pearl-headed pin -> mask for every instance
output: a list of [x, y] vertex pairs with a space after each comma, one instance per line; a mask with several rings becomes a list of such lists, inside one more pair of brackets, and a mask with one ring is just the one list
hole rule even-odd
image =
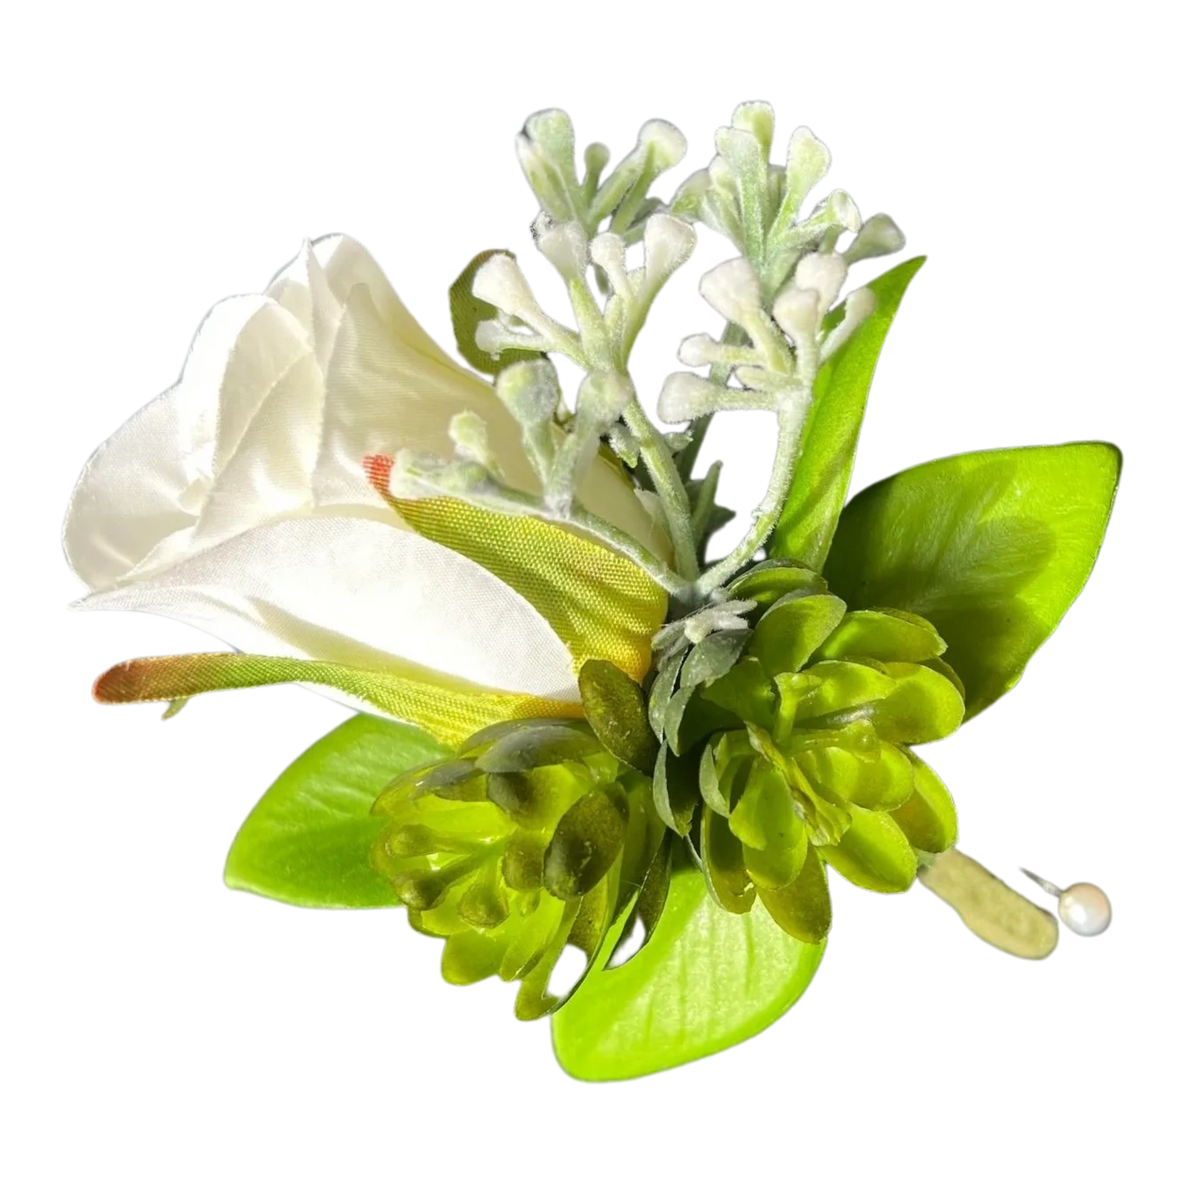
[[1062, 890], [1029, 870], [1021, 868], [1024, 873], [1045, 891], [1058, 898], [1058, 912], [1061, 919], [1070, 930], [1081, 936], [1095, 936], [1105, 931], [1111, 922], [1112, 912], [1110, 902], [1105, 893], [1094, 884], [1081, 882]]

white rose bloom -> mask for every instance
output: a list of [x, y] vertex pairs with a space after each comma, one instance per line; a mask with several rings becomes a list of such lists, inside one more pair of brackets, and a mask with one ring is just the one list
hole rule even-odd
[[[561, 700], [578, 698], [571, 653], [531, 603], [482, 566], [411, 531], [367, 480], [363, 458], [407, 448], [450, 456], [449, 422], [459, 411], [475, 411], [486, 423], [491, 448], [508, 483], [530, 491], [537, 487], [513, 422], [488, 383], [454, 363], [415, 322], [367, 251], [350, 238], [333, 235], [308, 248], [259, 295], [232, 297], [217, 305], [201, 324], [178, 383], [134, 415], [87, 463], [72, 497], [64, 530], [66, 556], [91, 591], [80, 607], [151, 611], [198, 626], [242, 651], [376, 668], [415, 665], [492, 688]], [[579, 492], [587, 507], [654, 549], [665, 549], [627, 480], [608, 462], [598, 458]]]

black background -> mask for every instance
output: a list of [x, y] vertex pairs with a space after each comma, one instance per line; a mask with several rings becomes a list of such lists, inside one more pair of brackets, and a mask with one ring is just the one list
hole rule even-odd
[[[514, 1029], [501, 987], [454, 993], [436, 985], [432, 947], [406, 934], [396, 916], [306, 916], [220, 893], [217, 862], [237, 817], [279, 765], [340, 713], [296, 690], [201, 701], [176, 726], [156, 727], [152, 710], [98, 713], [85, 699], [86, 677], [116, 656], [205, 644], [190, 631], [148, 619], [98, 616], [56, 621], [56, 715], [70, 739], [64, 758], [87, 769], [104, 845], [89, 883], [116, 888], [108, 941], [121, 1004], [113, 1021], [135, 1031], [150, 1011], [218, 1021], [264, 1055], [307, 1048], [351, 1063], [371, 1061], [401, 1094], [447, 1087], [475, 1060], [549, 1096], [568, 1091], [549, 1063], [543, 1031]], [[210, 299], [228, 290], [257, 288], [295, 247], [300, 231], [351, 229], [373, 246], [420, 315], [444, 338], [443, 283], [478, 245], [508, 243], [523, 252], [544, 297], [560, 311], [558, 288], [525, 244], [530, 204], [509, 160], [509, 135], [531, 102], [568, 101], [584, 135], [606, 135], [622, 153], [640, 116], [670, 114], [690, 131], [692, 164], [701, 162], [735, 95], [632, 94], [628, 109], [553, 89], [507, 97], [482, 94], [476, 115], [455, 117], [416, 97], [392, 95], [390, 118], [356, 132], [277, 135], [270, 124], [188, 128], [193, 141], [165, 149], [133, 121], [105, 141], [102, 199], [116, 223], [76, 282], [96, 310], [94, 349], [48, 467], [63, 497], [78, 459], [131, 406], [171, 378], [190, 327]], [[800, 103], [774, 89], [788, 121], [812, 121], [836, 148], [833, 182], [850, 187], [864, 210], [891, 209], [932, 262], [914, 287], [877, 379], [855, 481], [859, 485], [913, 460], [973, 446], [1081, 437], [1127, 438], [1136, 409], [1112, 378], [1113, 325], [1090, 244], [1096, 210], [1082, 199], [1111, 128], [1104, 111], [1038, 106], [1021, 120], [930, 105], [899, 116], [808, 97]], [[1079, 1054], [1080, 1025], [1091, 1023], [1096, 1054], [1119, 1039], [1104, 1006], [1133, 950], [1130, 924], [1095, 945], [1069, 939], [1051, 966], [1017, 966], [974, 945], [943, 910], [921, 893], [897, 901], [859, 895], [835, 882], [837, 926], [828, 966], [800, 1012], [752, 1048], [650, 1087], [662, 1091], [739, 1086], [815, 1056], [855, 1082], [957, 1056], [973, 1066], [1020, 1069], [1026, 1057], [1063, 1067]], [[1085, 876], [1107, 884], [1128, 909], [1138, 888], [1119, 875], [1131, 789], [1103, 725], [1113, 710], [1115, 639], [1126, 634], [1135, 536], [1131, 482], [1089, 594], [1013, 696], [956, 738], [925, 753], [951, 782], [964, 813], [964, 845], [1008, 875], [1023, 860], [1062, 882]], [[658, 309], [636, 367], [644, 391], [652, 395], [679, 333], [716, 324], [694, 295], [694, 269], [683, 274]], [[716, 430], [708, 449], [728, 456], [724, 498], [745, 507], [760, 495], [771, 435], [756, 419], [738, 417]], [[728, 252], [706, 235], [698, 266]], [[76, 592], [63, 573], [58, 598]]]

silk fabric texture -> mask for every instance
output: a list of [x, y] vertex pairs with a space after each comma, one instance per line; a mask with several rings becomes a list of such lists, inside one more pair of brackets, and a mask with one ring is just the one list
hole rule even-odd
[[[450, 456], [449, 420], [468, 409], [485, 419], [494, 453], [510, 485], [537, 490], [514, 423], [487, 382], [454, 363], [413, 319], [371, 256], [353, 239], [333, 235], [308, 246], [261, 294], [231, 297], [212, 308], [195, 337], [179, 381], [130, 419], [88, 462], [73, 493], [64, 530], [66, 556], [91, 591], [79, 608], [149, 611], [195, 625], [243, 652], [335, 664], [455, 686], [467, 691], [489, 690], [532, 699], [575, 705], [577, 659], [621, 647], [621, 639], [571, 636], [556, 616], [493, 573], [499, 565], [437, 530], [435, 540], [418, 533], [367, 477], [365, 458], [408, 448]], [[588, 508], [660, 553], [669, 547], [622, 472], [599, 455], [583, 479], [579, 494]], [[595, 550], [570, 554], [567, 566], [585, 568], [590, 584], [605, 583], [599, 557], [613, 568], [608, 578], [647, 578], [623, 558], [548, 524], [522, 521], [523, 530], [508, 529], [521, 545], [533, 528]], [[639, 624], [660, 624], [665, 600], [656, 589]], [[638, 636], [632, 661], [638, 678], [648, 662], [648, 640]]]

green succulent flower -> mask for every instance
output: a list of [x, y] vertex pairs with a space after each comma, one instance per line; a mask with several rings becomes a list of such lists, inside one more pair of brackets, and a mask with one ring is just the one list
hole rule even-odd
[[442, 974], [449, 983], [468, 984], [494, 975], [521, 983], [515, 1010], [520, 1019], [538, 1018], [562, 1002], [546, 988], [564, 946], [573, 945], [592, 959], [622, 906], [631, 902], [659, 847], [664, 828], [650, 805], [649, 779], [607, 752], [587, 726], [543, 720], [514, 722], [485, 729], [460, 747], [455, 758], [429, 763], [397, 776], [376, 801], [372, 811], [387, 823], [372, 850], [372, 865], [389, 879], [415, 930], [444, 939]]
[[[909, 746], [945, 737], [958, 727], [964, 715], [964, 690], [956, 673], [940, 659], [947, 646], [930, 623], [916, 614], [893, 609], [849, 611], [818, 574], [794, 562], [772, 560], [758, 565], [727, 587], [725, 603], [683, 623], [661, 659], [650, 697], [650, 717], [662, 741], [655, 784], [657, 808], [675, 829], [694, 838], [712, 895], [729, 912], [746, 913], [758, 897], [783, 930], [803, 941], [820, 942], [831, 927], [825, 864], [861, 887], [889, 893], [906, 890], [916, 877], [919, 851], [938, 854], [957, 837], [954, 805], [942, 782]], [[723, 624], [695, 642], [702, 629]]]

